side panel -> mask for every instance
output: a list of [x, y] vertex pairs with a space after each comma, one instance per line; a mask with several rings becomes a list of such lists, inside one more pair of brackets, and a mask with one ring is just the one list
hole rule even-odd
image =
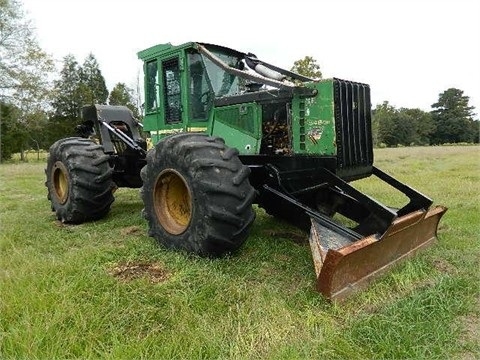
[[236, 129], [224, 124], [220, 122], [214, 122], [213, 135], [218, 136], [223, 138], [228, 146], [239, 150], [239, 153], [243, 155], [254, 155], [258, 153], [258, 140]]
[[251, 155], [259, 153], [261, 136], [261, 106], [256, 103], [248, 103], [244, 104], [234, 105], [215, 108], [212, 135], [219, 136], [223, 138], [228, 146], [237, 148], [241, 155]]
[[313, 154], [323, 156], [332, 156], [336, 155], [336, 142], [334, 116], [333, 83], [331, 79], [316, 83], [312, 83], [307, 86], [311, 87], [315, 87], [319, 94], [314, 97], [306, 98], [295, 96], [292, 102], [293, 128], [293, 140], [294, 152], [298, 154]]

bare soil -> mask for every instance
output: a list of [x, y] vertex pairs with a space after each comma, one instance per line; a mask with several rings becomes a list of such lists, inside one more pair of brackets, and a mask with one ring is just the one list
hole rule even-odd
[[146, 278], [152, 283], [160, 283], [166, 281], [171, 275], [171, 273], [165, 269], [164, 265], [159, 263], [146, 263], [128, 262], [123, 264], [119, 264], [110, 269], [110, 274], [120, 280], [125, 281], [130, 281], [141, 278]]

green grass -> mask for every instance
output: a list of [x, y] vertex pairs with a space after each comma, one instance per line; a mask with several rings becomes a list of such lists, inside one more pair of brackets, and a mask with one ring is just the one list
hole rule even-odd
[[[330, 305], [313, 288], [315, 277], [308, 245], [291, 239], [296, 230], [269, 217], [259, 210], [251, 235], [239, 252], [226, 259], [207, 260], [161, 249], [147, 234], [146, 224], [140, 214], [142, 206], [138, 190], [122, 189], [116, 192], [116, 200], [109, 215], [102, 221], [74, 226], [65, 226], [56, 221], [47, 200], [42, 162], [12, 163], [0, 165], [0, 359], [61, 359], [67, 358], [180, 359], [313, 359], [444, 359], [449, 358], [472, 359], [480, 356], [479, 332], [480, 188], [480, 147], [429, 147], [429, 148], [376, 149], [376, 165], [449, 208], [441, 223], [438, 243], [409, 261], [397, 267], [366, 290], [342, 304]], [[398, 202], [402, 199], [370, 179], [359, 181], [357, 187], [383, 201]]]

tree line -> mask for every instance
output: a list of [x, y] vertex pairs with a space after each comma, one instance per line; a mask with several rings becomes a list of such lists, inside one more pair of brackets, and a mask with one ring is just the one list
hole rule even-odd
[[[377, 105], [372, 111], [372, 131], [374, 146], [381, 147], [424, 145], [435, 145], [457, 143], [479, 143], [480, 129], [480, 121], [474, 119], [474, 108], [469, 105], [469, 98], [461, 89], [450, 88], [439, 94], [438, 101], [431, 106], [431, 111], [427, 112], [420, 109], [396, 108], [387, 101]], [[316, 60], [312, 56], [307, 56], [302, 59], [295, 61], [291, 70], [312, 78], [321, 79], [322, 74]]]
[[109, 92], [95, 56], [92, 53], [87, 56], [82, 65], [79, 64], [73, 55], [68, 55], [64, 58], [62, 67], [59, 78], [53, 82], [53, 89], [51, 97], [51, 105], [46, 124], [45, 131], [45, 140], [47, 144], [73, 133], [76, 124], [81, 123], [81, 111], [84, 106], [95, 104], [124, 105], [131, 109], [135, 117], [139, 117], [139, 111], [134, 96], [134, 91], [123, 83], [117, 83], [111, 91]]
[[81, 121], [81, 111], [84, 106], [95, 104], [124, 105], [130, 108], [137, 118], [140, 114], [134, 96], [134, 91], [124, 83], [117, 83], [109, 93], [97, 60], [93, 54], [89, 54], [81, 66], [77, 61], [74, 56], [70, 54], [63, 59], [63, 66], [57, 79], [53, 81], [50, 91], [43, 104], [37, 108], [26, 108], [23, 99], [16, 100], [14, 95], [11, 99], [5, 97], [0, 101], [1, 111], [1, 135], [2, 149], [1, 156], [2, 160], [9, 159], [13, 153], [19, 152], [23, 158], [24, 151], [28, 149], [48, 149], [51, 144], [62, 137], [75, 136], [75, 128]]
[[[0, 147], [0, 160], [9, 159], [13, 153], [22, 153], [28, 149], [47, 149], [57, 139], [74, 135], [75, 125], [81, 121], [81, 110], [83, 106], [93, 104], [125, 105], [131, 109], [136, 117], [140, 117], [138, 95], [124, 83], [117, 83], [109, 93], [98, 62], [93, 54], [89, 54], [81, 65], [72, 54], [64, 57], [61, 70], [57, 73], [52, 58], [40, 48], [35, 37], [32, 24], [25, 16], [20, 0], [0, 0]], [[469, 105], [469, 98], [460, 89], [450, 88], [441, 93], [429, 113], [419, 109], [395, 108], [386, 101], [376, 106], [372, 112], [372, 132], [375, 146], [389, 146], [432, 145], [448, 143], [479, 143], [479, 121], [474, 119], [474, 108]], [[322, 72], [314, 57], [308, 56], [294, 62], [291, 70], [315, 79], [322, 79]]]
[[377, 105], [372, 112], [372, 126], [374, 145], [382, 147], [421, 145], [436, 145], [458, 143], [479, 143], [480, 128], [479, 121], [474, 120], [474, 108], [468, 105], [469, 97], [464, 95], [462, 89], [450, 88], [439, 94], [439, 100], [431, 106], [432, 110], [428, 112], [419, 109], [395, 108], [386, 101], [382, 104]]
[[81, 121], [81, 110], [84, 105], [97, 104], [125, 105], [133, 111], [135, 116], [139, 116], [138, 106], [133, 90], [124, 83], [119, 83], [109, 92], [97, 61], [93, 54], [89, 54], [81, 66], [71, 53], [64, 57], [61, 71], [56, 72], [53, 59], [38, 45], [31, 22], [27, 19], [19, 0], [0, 0], [0, 136], [1, 140], [0, 151], [0, 160], [9, 159], [13, 153], [21, 152], [22, 156], [26, 149], [48, 149], [51, 144], [60, 138], [74, 135], [75, 125]]

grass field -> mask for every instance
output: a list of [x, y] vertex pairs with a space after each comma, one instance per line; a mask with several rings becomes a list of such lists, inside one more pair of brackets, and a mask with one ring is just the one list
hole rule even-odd
[[[480, 323], [480, 147], [447, 147], [376, 149], [376, 165], [449, 208], [440, 225], [439, 242], [413, 259], [399, 266], [364, 291], [340, 305], [328, 304], [313, 288], [315, 276], [308, 244], [297, 240], [307, 238], [295, 229], [278, 222], [259, 210], [251, 235], [239, 252], [226, 259], [209, 260], [164, 250], [146, 235], [146, 223], [140, 215], [142, 204], [137, 190], [121, 189], [116, 192], [116, 200], [109, 215], [102, 221], [69, 227], [56, 221], [46, 198], [43, 162], [0, 164], [0, 359], [63, 359], [67, 358], [138, 359], [410, 359], [474, 359], [480, 357], [479, 331]], [[399, 199], [368, 178], [360, 182], [357, 187], [383, 201]]]

